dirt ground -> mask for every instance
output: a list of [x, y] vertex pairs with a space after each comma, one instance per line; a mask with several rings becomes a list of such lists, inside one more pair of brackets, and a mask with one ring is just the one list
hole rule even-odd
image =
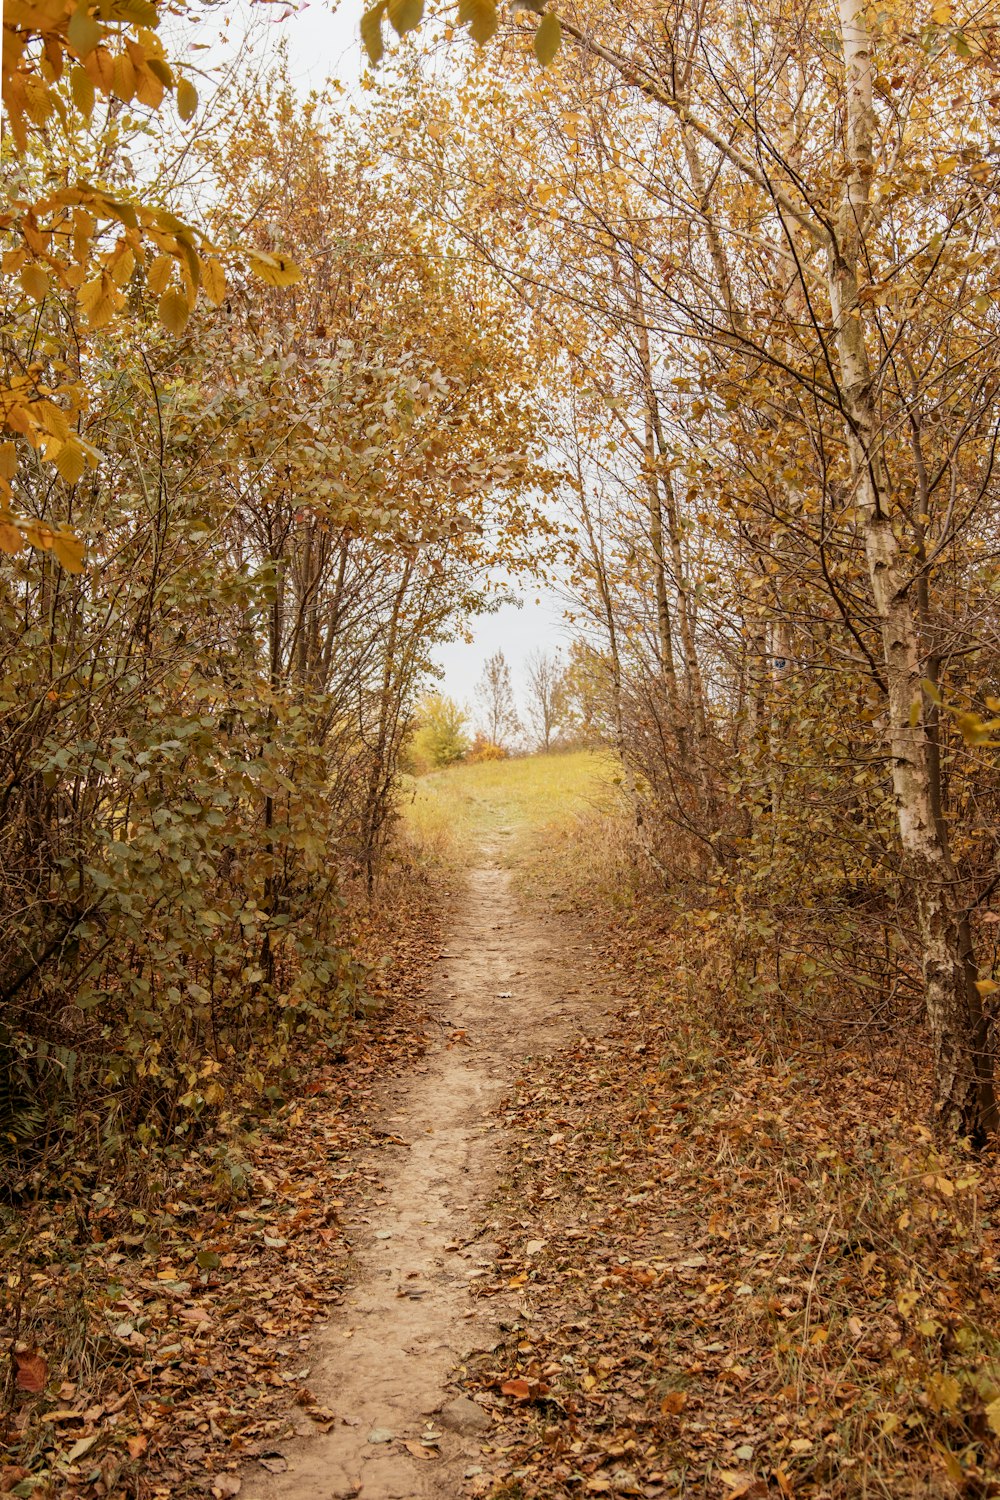
[[330, 1415], [330, 1429], [320, 1437], [303, 1418], [298, 1442], [283, 1444], [283, 1459], [246, 1476], [241, 1493], [248, 1500], [408, 1500], [456, 1496], [481, 1470], [481, 1440], [492, 1424], [484, 1409], [449, 1386], [449, 1376], [468, 1355], [495, 1346], [515, 1298], [476, 1302], [469, 1289], [493, 1262], [487, 1208], [502, 1169], [506, 1142], [494, 1109], [529, 1057], [550, 1053], [576, 1035], [602, 1029], [609, 1003], [587, 987], [587, 943], [555, 916], [523, 910], [492, 842], [469, 870], [446, 949], [439, 958], [429, 1006], [440, 1036], [413, 1072], [386, 1088], [383, 1125], [399, 1141], [367, 1223], [347, 1226], [356, 1246], [353, 1284], [334, 1319], [317, 1338], [307, 1386]]

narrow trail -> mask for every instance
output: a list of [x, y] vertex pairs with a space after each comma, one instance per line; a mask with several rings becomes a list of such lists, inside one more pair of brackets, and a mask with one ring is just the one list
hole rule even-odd
[[[601, 1027], [608, 1005], [586, 991], [588, 968], [579, 937], [550, 914], [527, 911], [517, 902], [494, 844], [482, 846], [479, 863], [471, 869], [433, 985], [429, 1008], [441, 1034], [414, 1071], [385, 1090], [383, 1123], [401, 1142], [367, 1224], [347, 1226], [355, 1242], [355, 1279], [337, 1315], [317, 1338], [308, 1385], [318, 1401], [337, 1415], [325, 1436], [302, 1436], [283, 1445], [289, 1466], [285, 1473], [248, 1475], [241, 1493], [245, 1500], [453, 1500], [481, 1462], [481, 1442], [491, 1425], [486, 1411], [448, 1388], [449, 1373], [470, 1351], [494, 1347], [499, 1335], [498, 1320], [512, 1313], [501, 1297], [476, 1302], [469, 1288], [491, 1259], [484, 1231], [487, 1205], [503, 1162], [504, 1136], [494, 1115], [495, 1106], [526, 1057], [552, 1051], [572, 1036]], [[420, 1457], [424, 1437], [435, 1439], [436, 1460]]]

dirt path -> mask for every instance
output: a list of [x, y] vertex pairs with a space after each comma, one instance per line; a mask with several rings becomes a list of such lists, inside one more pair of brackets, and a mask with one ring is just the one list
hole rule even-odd
[[[386, 1093], [384, 1126], [402, 1141], [368, 1225], [350, 1226], [356, 1246], [356, 1280], [337, 1316], [317, 1339], [308, 1388], [337, 1418], [329, 1433], [284, 1444], [287, 1472], [248, 1476], [241, 1493], [248, 1500], [412, 1500], [461, 1496], [464, 1479], [481, 1464], [481, 1440], [490, 1427], [490, 1417], [472, 1401], [448, 1391], [448, 1375], [471, 1350], [490, 1348], [498, 1341], [499, 1299], [476, 1303], [469, 1286], [490, 1262], [484, 1227], [487, 1203], [502, 1164], [504, 1141], [492, 1111], [526, 1056], [551, 1051], [574, 1034], [600, 1026], [607, 1006], [588, 994], [579, 940], [551, 917], [521, 910], [491, 846], [470, 873], [430, 1000], [441, 1034], [417, 1069]], [[436, 1460], [420, 1457], [424, 1437], [435, 1439]]]

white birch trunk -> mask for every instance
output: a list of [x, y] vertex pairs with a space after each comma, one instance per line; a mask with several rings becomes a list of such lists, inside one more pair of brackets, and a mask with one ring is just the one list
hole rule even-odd
[[845, 65], [847, 179], [828, 259], [828, 284], [858, 513], [882, 642], [888, 697], [888, 737], [899, 832], [906, 873], [914, 888], [921, 945], [926, 1015], [933, 1046], [938, 1108], [943, 1123], [953, 1131], [982, 1141], [997, 1124], [981, 1014], [977, 1015], [970, 954], [964, 953], [952, 862], [935, 817], [923, 702], [920, 632], [907, 561], [892, 524], [888, 478], [883, 457], [862, 310], [858, 297], [858, 270], [875, 164], [871, 50], [863, 0], [838, 0]]

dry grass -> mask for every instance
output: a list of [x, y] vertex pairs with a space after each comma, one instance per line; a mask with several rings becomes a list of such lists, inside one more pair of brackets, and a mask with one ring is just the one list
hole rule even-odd
[[564, 839], [600, 814], [614, 800], [616, 764], [610, 754], [581, 751], [456, 766], [405, 781], [402, 807], [404, 822], [411, 838], [425, 857], [461, 861], [482, 844], [500, 846], [505, 863], [521, 864], [552, 839]]

